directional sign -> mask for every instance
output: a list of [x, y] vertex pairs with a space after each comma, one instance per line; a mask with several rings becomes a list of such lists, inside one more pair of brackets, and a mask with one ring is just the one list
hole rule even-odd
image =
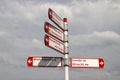
[[49, 34], [62, 41], [64, 41], [64, 37], [65, 37], [64, 33], [49, 23], [47, 22], [46, 21], [44, 25], [45, 29], [45, 32]]
[[65, 53], [65, 47], [64, 43], [59, 40], [49, 36], [50, 35], [45, 35], [45, 45], [63, 54]]
[[104, 66], [104, 60], [101, 58], [86, 58], [88, 59], [82, 58], [70, 58], [70, 67], [73, 68], [103, 68]]
[[63, 66], [62, 61], [62, 57], [47, 57], [35, 56], [31, 56], [29, 57], [28, 57], [27, 61], [27, 65], [30, 67], [62, 67]]
[[56, 14], [51, 8], [49, 8], [48, 13], [49, 19], [52, 20], [55, 24], [59, 26], [59, 28], [62, 28], [60, 29], [65, 30], [65, 28], [63, 24], [64, 24], [63, 21], [63, 19]]

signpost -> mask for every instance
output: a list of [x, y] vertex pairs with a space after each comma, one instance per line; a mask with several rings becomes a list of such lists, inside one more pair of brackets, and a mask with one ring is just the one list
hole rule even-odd
[[36, 56], [31, 56], [29, 57], [28, 57], [27, 61], [27, 65], [30, 67], [63, 67], [62, 57], [50, 57]]
[[45, 45], [63, 54], [65, 53], [65, 47], [64, 43], [59, 40], [52, 37], [48, 35], [45, 35]]
[[63, 19], [56, 14], [51, 8], [49, 8], [48, 13], [49, 19], [53, 21], [60, 29], [57, 28], [51, 24], [47, 22], [44, 23], [44, 29], [47, 34], [46, 34], [44, 39], [45, 45], [63, 54], [64, 55], [64, 59], [63, 57], [52, 57], [36, 56], [32, 56], [28, 57], [27, 61], [27, 65], [30, 67], [64, 67], [65, 69], [65, 80], [69, 80], [69, 67], [72, 68], [103, 68], [104, 66], [104, 60], [101, 58], [70, 58], [69, 60], [68, 39], [68, 31], [67, 18], [63, 18]]
[[51, 8], [49, 8], [48, 13], [49, 19], [53, 21], [57, 26], [63, 30], [65, 30], [64, 23], [63, 24], [63, 19], [56, 14]]
[[46, 33], [51, 34], [49, 35], [53, 36], [58, 39], [62, 41], [64, 41], [65, 36], [63, 32], [64, 31], [61, 31], [49, 23], [47, 22], [46, 21], [44, 25], [45, 29], [44, 27]]
[[70, 67], [73, 68], [103, 68], [104, 66], [104, 60], [101, 58], [70, 58]]

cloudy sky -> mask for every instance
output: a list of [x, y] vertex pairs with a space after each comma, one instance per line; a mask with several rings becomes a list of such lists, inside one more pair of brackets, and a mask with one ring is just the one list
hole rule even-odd
[[56, 56], [63, 57], [63, 55], [49, 48], [44, 45], [44, 34], [45, 36], [44, 27], [44, 22], [47, 21], [53, 24], [48, 18], [48, 8], [51, 8], [58, 14], [63, 18], [66, 17], [68, 18], [69, 40], [69, 47], [70, 57], [94, 58], [102, 57], [105, 61], [105, 65], [104, 69], [93, 69], [85, 68], [87, 69], [82, 68], [72, 69], [70, 67], [70, 80], [120, 80], [120, 65], [119, 61], [120, 57], [120, 0], [0, 0], [0, 79], [3, 80], [64, 80], [64, 68], [31, 68], [27, 67], [26, 60], [28, 56]]

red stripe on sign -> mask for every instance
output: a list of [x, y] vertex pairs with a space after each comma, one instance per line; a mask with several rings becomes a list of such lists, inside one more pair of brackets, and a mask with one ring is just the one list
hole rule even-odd
[[33, 57], [28, 57], [27, 61], [27, 65], [30, 67], [34, 66], [33, 65]]
[[49, 36], [47, 35], [45, 35], [45, 40], [44, 38], [45, 44], [45, 45], [49, 45]]
[[72, 58], [70, 58], [70, 67], [72, 67]]
[[48, 13], [49, 18], [52, 19], [52, 9], [49, 8]]
[[45, 28], [44, 29], [47, 34], [49, 31], [49, 23], [47, 22], [44, 23]]
[[99, 67], [102, 68], [104, 67], [104, 60], [101, 58], [99, 58]]

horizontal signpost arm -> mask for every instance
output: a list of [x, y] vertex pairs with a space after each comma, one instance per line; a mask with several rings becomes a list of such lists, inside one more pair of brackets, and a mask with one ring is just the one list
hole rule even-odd
[[104, 66], [104, 60], [101, 58], [70, 58], [70, 67], [73, 68], [103, 68]]
[[63, 61], [62, 63], [63, 58], [61, 57], [52, 57], [38, 56], [32, 56], [28, 57], [27, 61], [27, 65], [30, 67], [63, 67]]

